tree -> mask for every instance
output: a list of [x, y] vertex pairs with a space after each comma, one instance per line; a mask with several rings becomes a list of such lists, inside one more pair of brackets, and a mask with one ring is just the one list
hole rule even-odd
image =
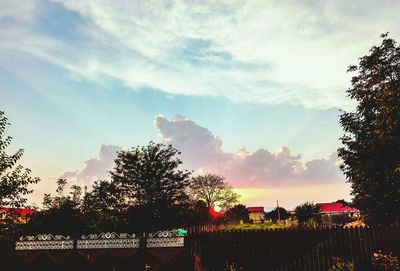
[[226, 211], [233, 206], [238, 203], [239, 195], [234, 192], [233, 193], [233, 189], [225, 179], [224, 177], [218, 175], [212, 174], [207, 174], [194, 177], [192, 182], [189, 188], [189, 194], [196, 200], [201, 200], [205, 202], [208, 208], [212, 208], [218, 206], [224, 211]]
[[321, 222], [321, 215], [319, 206], [316, 205], [310, 202], [305, 202], [295, 208], [295, 212], [299, 223], [299, 225], [309, 225], [316, 224]]
[[64, 193], [68, 183], [66, 179], [58, 179], [56, 193], [55, 197], [50, 194], [44, 194], [43, 203], [44, 210], [33, 215], [26, 225], [22, 225], [21, 230], [26, 234], [34, 234], [46, 232], [46, 233], [61, 234], [77, 236], [82, 233], [86, 233], [86, 227], [84, 218], [81, 212], [81, 188], [75, 184], [70, 187], [70, 193], [66, 195]]
[[87, 228], [92, 232], [120, 231], [117, 228], [126, 222], [126, 216], [123, 211], [122, 208], [120, 191], [113, 182], [103, 181], [96, 181], [93, 185], [91, 191], [86, 193], [83, 198], [82, 207], [83, 216], [85, 220]]
[[358, 72], [352, 79], [351, 86], [347, 91], [349, 97], [357, 102], [356, 111], [342, 113], [340, 117], [340, 123], [345, 132], [341, 139], [343, 146], [337, 150], [343, 161], [341, 168], [351, 186], [354, 205], [367, 215], [371, 222], [380, 223], [400, 222], [400, 171], [400, 48], [393, 39], [389, 38], [384, 33], [382, 45], [372, 47], [369, 55], [361, 57], [358, 65], [349, 66], [348, 72]]
[[97, 180], [99, 181], [95, 181], [90, 192], [87, 192], [84, 196], [82, 205], [83, 211], [87, 212], [88, 211], [96, 211], [105, 212], [109, 210], [117, 210], [121, 208], [121, 197], [119, 189], [116, 186], [114, 182], [109, 182], [104, 180], [102, 181]]
[[346, 206], [351, 206], [354, 204], [351, 202], [349, 202], [343, 199], [338, 199], [340, 200], [336, 200], [335, 203], [341, 203]]
[[7, 154], [6, 149], [10, 144], [12, 139], [10, 136], [6, 136], [6, 130], [9, 125], [8, 120], [5, 116], [4, 112], [0, 110], [0, 206], [17, 207], [21, 207], [25, 205], [27, 200], [25, 196], [33, 192], [27, 187], [30, 185], [39, 182], [39, 178], [30, 176], [31, 170], [22, 166], [17, 164], [23, 154], [24, 150], [20, 149], [13, 154]]
[[249, 216], [248, 211], [245, 205], [239, 204], [237, 204], [225, 212], [224, 217], [225, 220], [229, 221], [238, 222], [242, 221], [244, 222], [248, 222], [249, 220]]
[[51, 196], [51, 194], [44, 194], [43, 202], [42, 204], [45, 209], [58, 209], [60, 208], [67, 203], [75, 208], [79, 208], [81, 203], [81, 187], [80, 187], [76, 185], [72, 185], [70, 188], [71, 190], [70, 195], [72, 196], [64, 196], [64, 191], [67, 184], [67, 180], [65, 179], [61, 179], [61, 178], [57, 180], [57, 187], [56, 191], [57, 195], [55, 196]]
[[[275, 222], [276, 221], [281, 220], [285, 220], [289, 218], [290, 216], [286, 209], [285, 209], [282, 207], [276, 207], [275, 209], [267, 213], [266, 214], [266, 218], [269, 219], [270, 219]], [[278, 209], [279, 211], [279, 216], [278, 213]]]
[[129, 150], [120, 151], [117, 156], [114, 169], [111, 173], [112, 181], [121, 192], [121, 198], [126, 204], [130, 205], [131, 212], [136, 214], [136, 220], [140, 220], [138, 216], [142, 214], [144, 224], [154, 228], [161, 227], [166, 227], [165, 223], [171, 219], [171, 211], [182, 201], [186, 199], [185, 189], [190, 184], [190, 171], [178, 169], [182, 161], [176, 156], [181, 153], [170, 145], [158, 144], [151, 142], [146, 146], [133, 148]]

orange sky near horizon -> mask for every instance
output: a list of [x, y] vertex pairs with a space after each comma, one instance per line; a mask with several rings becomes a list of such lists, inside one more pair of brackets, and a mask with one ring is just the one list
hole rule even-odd
[[324, 184], [278, 188], [234, 188], [235, 192], [241, 195], [240, 202], [248, 207], [263, 206], [266, 208], [272, 208], [276, 207], [276, 200], [278, 200], [280, 206], [286, 208], [284, 209], [293, 210], [298, 204], [304, 203], [305, 197], [308, 201], [316, 203], [331, 202], [341, 199], [349, 200], [351, 199], [350, 192], [350, 184], [344, 183], [333, 183], [331, 184]]

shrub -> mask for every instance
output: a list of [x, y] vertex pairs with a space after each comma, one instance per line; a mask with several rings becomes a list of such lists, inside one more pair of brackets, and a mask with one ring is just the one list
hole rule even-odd
[[384, 254], [380, 251], [376, 253], [373, 253], [373, 258], [372, 262], [374, 269], [374, 270], [381, 271], [399, 271], [400, 269], [400, 265], [399, 261], [397, 257], [392, 255], [392, 253], [386, 254]]
[[351, 262], [347, 262], [340, 258], [336, 257], [332, 260], [334, 260], [334, 264], [330, 267], [328, 271], [353, 271], [354, 269], [354, 267], [352, 263]]

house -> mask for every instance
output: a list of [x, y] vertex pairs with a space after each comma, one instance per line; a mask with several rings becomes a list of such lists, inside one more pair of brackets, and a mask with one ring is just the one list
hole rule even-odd
[[249, 220], [253, 222], [254, 223], [261, 223], [265, 220], [265, 216], [264, 207], [248, 207], [247, 209], [249, 216]]
[[331, 203], [319, 203], [317, 204], [320, 208], [322, 223], [326, 225], [343, 225], [348, 223], [354, 220], [360, 216], [360, 210], [341, 202], [335, 202]]
[[21, 223], [26, 223], [28, 220], [30, 215], [31, 215], [37, 212], [36, 210], [24, 208], [25, 209], [19, 208], [1, 208], [0, 211], [0, 224], [6, 224], [8, 219], [12, 218], [15, 221]]

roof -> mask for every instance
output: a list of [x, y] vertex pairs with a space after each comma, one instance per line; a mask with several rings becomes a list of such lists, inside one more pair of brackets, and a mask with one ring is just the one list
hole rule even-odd
[[352, 207], [351, 207], [340, 202], [336, 202], [332, 203], [322, 203], [316, 204], [320, 207], [321, 213], [326, 213], [349, 212], [359, 212], [359, 209]]
[[9, 212], [14, 211], [18, 213], [20, 215], [18, 216], [24, 217], [28, 215], [31, 215], [37, 212], [36, 210], [30, 209], [14, 208], [1, 208], [0, 210], [2, 211]]
[[249, 213], [262, 212], [264, 212], [264, 207], [248, 207], [247, 210]]

